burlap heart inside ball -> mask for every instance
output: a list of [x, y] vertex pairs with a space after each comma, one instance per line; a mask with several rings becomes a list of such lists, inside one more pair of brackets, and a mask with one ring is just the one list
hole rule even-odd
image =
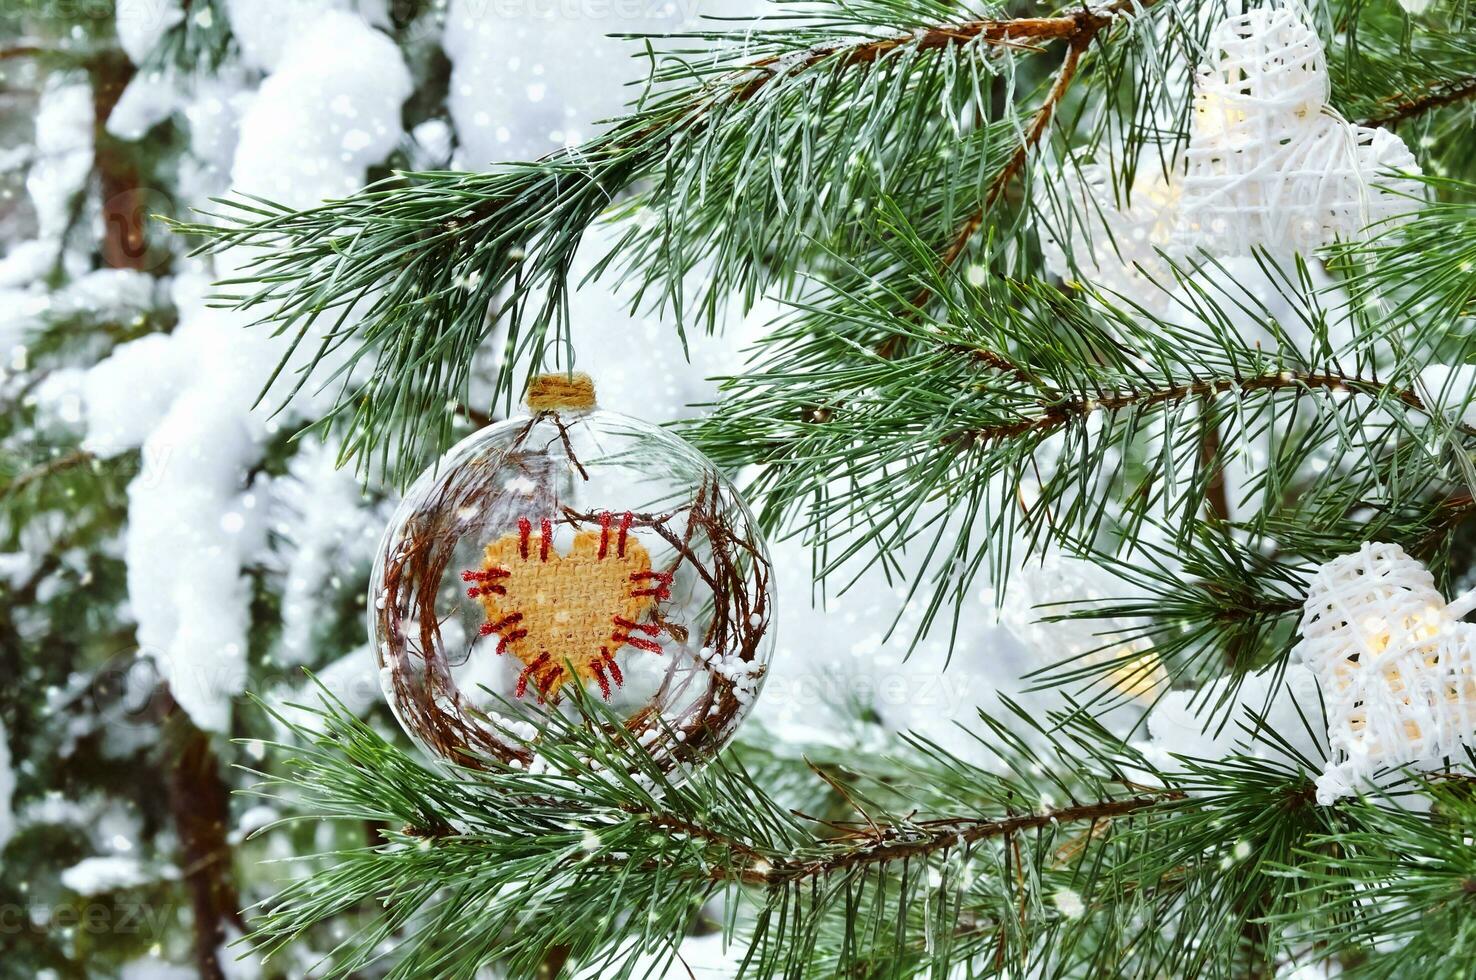
[[659, 626], [645, 622], [669, 593], [670, 574], [653, 571], [649, 552], [630, 529], [630, 515], [625, 515], [616, 527], [606, 514], [599, 530], [578, 530], [566, 555], [554, 546], [551, 523], [545, 520], [536, 534], [525, 518], [517, 529], [485, 545], [482, 569], [464, 573], [469, 595], [482, 603], [486, 614], [482, 635], [499, 635], [498, 653], [513, 653], [525, 666], [516, 691], [521, 697], [531, 679], [541, 698], [554, 698], [573, 672], [583, 681], [594, 681], [608, 698], [611, 684], [624, 682], [615, 656], [626, 646], [660, 654]]

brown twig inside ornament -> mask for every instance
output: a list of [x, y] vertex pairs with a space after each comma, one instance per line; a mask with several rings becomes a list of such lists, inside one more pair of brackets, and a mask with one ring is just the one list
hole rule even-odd
[[[405, 729], [432, 753], [465, 764], [532, 764], [537, 750], [527, 718], [531, 711], [583, 710], [561, 696], [572, 683], [620, 709], [621, 725], [604, 725], [611, 738], [635, 738], [666, 768], [702, 761], [727, 740], [758, 692], [767, 669], [772, 573], [766, 550], [745, 507], [715, 468], [688, 445], [656, 427], [585, 407], [544, 409], [527, 418], [484, 429], [459, 446], [411, 489], [384, 541], [371, 618], [385, 691]], [[538, 390], [583, 406], [580, 384], [544, 384]]]

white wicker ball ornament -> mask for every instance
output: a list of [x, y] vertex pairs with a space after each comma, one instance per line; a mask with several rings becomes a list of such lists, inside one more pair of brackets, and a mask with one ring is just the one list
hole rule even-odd
[[1342, 556], [1320, 567], [1312, 578], [1304, 606], [1297, 655], [1317, 676], [1327, 715], [1331, 759], [1316, 783], [1318, 802], [1326, 804], [1356, 791], [1358, 786], [1384, 769], [1407, 766], [1428, 770], [1441, 767], [1446, 758], [1462, 755], [1466, 746], [1476, 747], [1476, 626], [1460, 620], [1476, 606], [1476, 589], [1447, 604], [1426, 568], [1394, 544], [1365, 543], [1358, 553]]
[[1108, 167], [1089, 163], [1061, 182], [1064, 193], [1045, 197], [1042, 203], [1041, 245], [1047, 270], [1065, 279], [1086, 278], [1105, 293], [1114, 294], [1140, 304], [1159, 316], [1168, 311], [1173, 277], [1162, 252], [1174, 246], [1179, 210], [1180, 187], [1168, 181], [1160, 168], [1152, 167], [1140, 172], [1130, 191], [1120, 196]]
[[1414, 209], [1422, 185], [1389, 171], [1420, 172], [1413, 156], [1397, 135], [1348, 123], [1329, 106], [1330, 85], [1322, 42], [1297, 6], [1263, 7], [1222, 21], [1210, 37], [1209, 61], [1197, 78], [1190, 140], [1186, 153], [1182, 210], [1184, 243], [1220, 255], [1245, 255], [1257, 248], [1307, 254], [1334, 241], [1356, 239], [1370, 226]]
[[1164, 169], [1146, 155], [1130, 193], [1114, 187], [1107, 171], [1094, 163], [1082, 166], [1037, 194], [1040, 236], [1048, 270], [1065, 278], [1083, 278], [1161, 315], [1175, 307], [1169, 261], [1193, 264], [1203, 255], [1238, 258], [1264, 250], [1275, 256], [1312, 255], [1321, 247], [1388, 229], [1397, 217], [1414, 211], [1425, 195], [1414, 156], [1395, 133], [1348, 123], [1328, 103], [1330, 88], [1323, 45], [1298, 4], [1260, 8], [1219, 22], [1209, 38], [1206, 63], [1197, 76], [1188, 147]]
[[998, 621], [1028, 649], [1045, 653], [1054, 667], [1075, 670], [1089, 668], [1099, 677], [1096, 682], [1119, 697], [1151, 705], [1169, 684], [1169, 676], [1144, 629], [1147, 620], [1135, 617], [1070, 618], [1052, 621], [1065, 602], [1074, 611], [1107, 603], [1114, 597], [1122, 596], [1125, 584], [1120, 576], [1091, 562], [1052, 552], [1011, 572], [1009, 586], [999, 603]]

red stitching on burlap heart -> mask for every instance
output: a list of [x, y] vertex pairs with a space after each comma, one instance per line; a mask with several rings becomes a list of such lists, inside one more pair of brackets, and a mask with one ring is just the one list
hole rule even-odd
[[524, 663], [515, 694], [522, 698], [531, 679], [541, 700], [555, 698], [572, 673], [582, 681], [595, 681], [607, 700], [613, 684], [624, 684], [616, 655], [627, 646], [660, 655], [660, 625], [645, 621], [670, 594], [671, 573], [654, 571], [646, 548], [631, 529], [633, 514], [626, 512], [616, 528], [610, 513], [600, 515], [600, 530], [577, 530], [567, 555], [554, 548], [551, 522], [544, 518], [536, 535], [528, 518], [519, 519], [519, 528], [485, 545], [482, 568], [461, 573], [469, 596], [479, 600], [487, 615], [479, 633], [499, 636], [497, 653], [511, 653]]

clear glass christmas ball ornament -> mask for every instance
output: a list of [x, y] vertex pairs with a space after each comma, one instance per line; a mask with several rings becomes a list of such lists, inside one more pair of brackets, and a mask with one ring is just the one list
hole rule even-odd
[[[403, 728], [432, 755], [474, 767], [489, 759], [519, 767], [536, 763], [539, 740], [562, 728], [539, 723], [539, 713], [559, 712], [584, 724], [612, 725], [596, 716], [612, 717], [668, 770], [699, 766], [729, 740], [761, 691], [772, 647], [773, 579], [767, 548], [749, 511], [727, 479], [693, 446], [655, 425], [596, 409], [592, 384], [584, 375], [535, 377], [528, 394], [529, 413], [483, 428], [454, 447], [413, 484], [383, 537], [370, 586], [370, 630], [385, 694]], [[580, 712], [584, 700], [604, 702], [609, 712]]]

